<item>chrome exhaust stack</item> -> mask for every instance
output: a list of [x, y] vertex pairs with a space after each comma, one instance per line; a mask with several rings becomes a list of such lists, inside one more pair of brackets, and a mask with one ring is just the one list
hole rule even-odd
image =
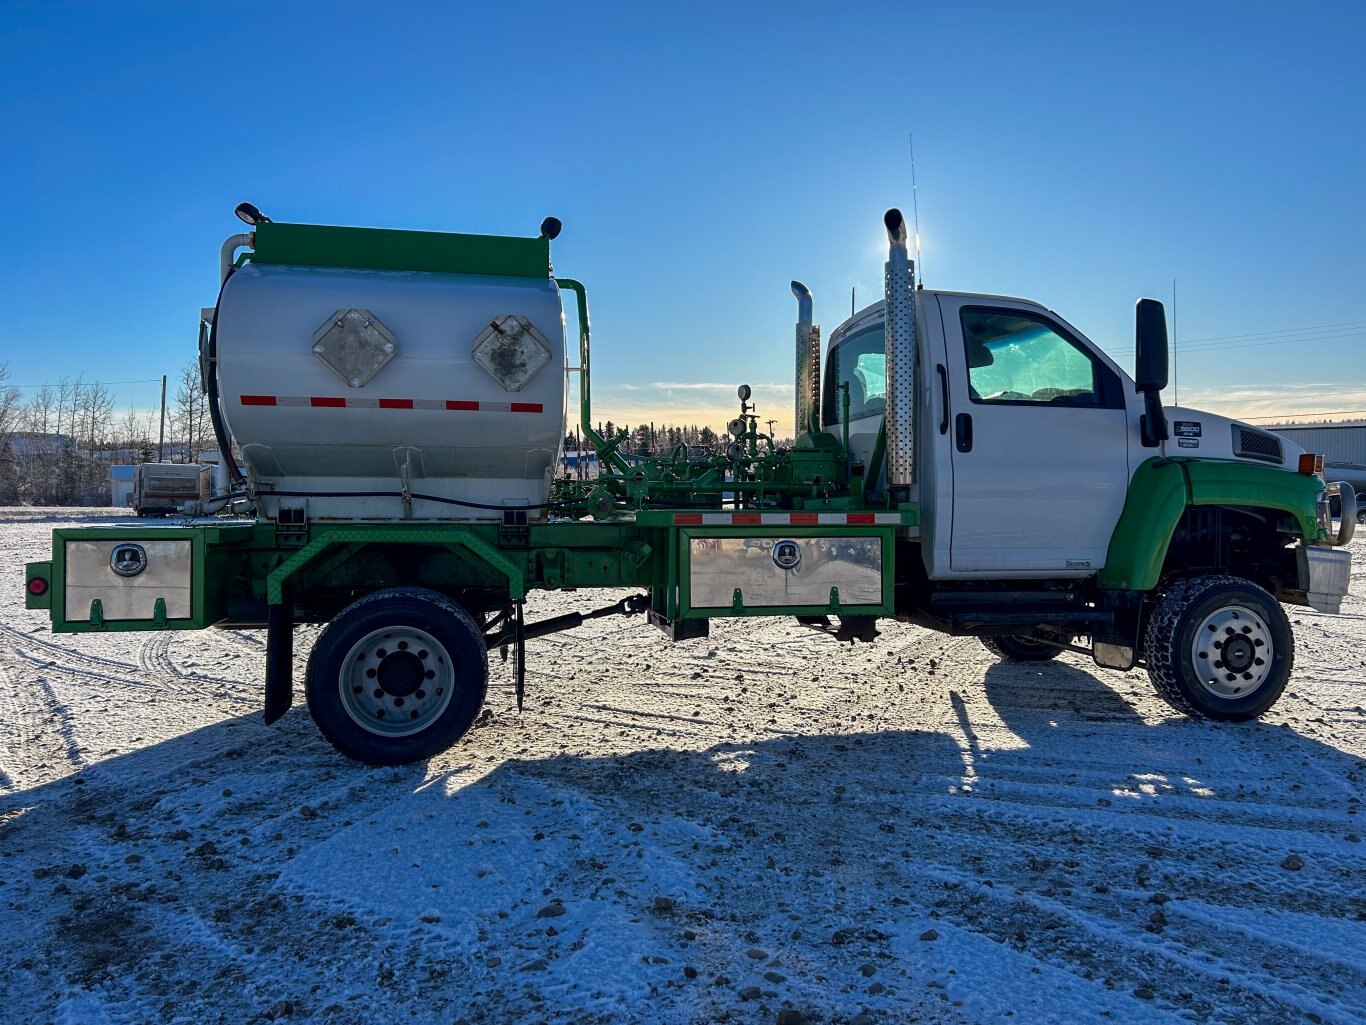
[[798, 302], [798, 318], [796, 326], [795, 368], [794, 440], [806, 433], [820, 433], [820, 327], [813, 324], [813, 304], [811, 291], [803, 284], [793, 280], [791, 289]]
[[893, 207], [883, 215], [889, 241], [889, 256], [885, 265], [886, 371], [886, 400], [885, 423], [888, 485], [893, 502], [908, 501], [910, 487], [915, 482], [914, 448], [917, 351], [914, 262], [909, 258], [907, 230], [903, 215]]

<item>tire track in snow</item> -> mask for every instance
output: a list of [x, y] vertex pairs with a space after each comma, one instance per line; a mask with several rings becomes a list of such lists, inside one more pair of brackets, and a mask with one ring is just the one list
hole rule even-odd
[[[33, 650], [41, 650], [49, 652], [56, 656], [78, 658], [85, 666], [99, 666], [107, 670], [136, 672], [139, 668], [136, 664], [90, 654], [73, 648], [71, 644], [46, 640], [0, 622], [0, 635], [8, 638], [13, 645], [23, 645]], [[71, 635], [73, 644], [79, 635]]]
[[258, 700], [244, 692], [252, 685], [245, 681], [203, 674], [186, 669], [169, 651], [179, 635], [171, 632], [158, 632], [150, 635], [139, 648], [139, 663], [152, 675], [172, 682], [174, 689], [187, 693], [194, 693], [197, 699], [207, 698], [224, 700], [237, 704], [257, 704]]
[[17, 669], [0, 655], [0, 738], [0, 792], [31, 786], [84, 766], [86, 762], [74, 737], [74, 719], [69, 709], [62, 703], [45, 677], [37, 676], [27, 669]]

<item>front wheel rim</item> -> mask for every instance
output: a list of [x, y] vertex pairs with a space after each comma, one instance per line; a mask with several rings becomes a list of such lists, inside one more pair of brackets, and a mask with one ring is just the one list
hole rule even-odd
[[1191, 663], [1197, 679], [1204, 690], [1216, 697], [1225, 700], [1244, 699], [1262, 686], [1270, 675], [1275, 655], [1273, 638], [1267, 624], [1255, 610], [1239, 605], [1221, 607], [1209, 615], [1199, 624], [1191, 643]]
[[454, 694], [455, 676], [453, 661], [447, 648], [428, 632], [409, 626], [379, 628], [365, 635], [348, 651], [338, 675], [339, 697], [347, 713], [356, 724], [376, 736], [398, 738], [411, 736], [431, 726], [449, 707]]

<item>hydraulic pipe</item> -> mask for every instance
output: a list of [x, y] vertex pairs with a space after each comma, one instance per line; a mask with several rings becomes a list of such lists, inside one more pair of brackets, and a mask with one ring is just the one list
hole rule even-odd
[[231, 271], [235, 261], [236, 250], [240, 248], [254, 246], [254, 232], [252, 233], [241, 233], [230, 236], [224, 242], [220, 251], [220, 283], [225, 282]]
[[888, 487], [894, 503], [909, 500], [909, 490], [915, 479], [914, 444], [917, 353], [914, 265], [908, 254], [906, 224], [900, 211], [893, 207], [883, 216], [889, 242], [889, 256], [885, 265], [886, 369], [886, 410], [885, 415]]
[[555, 278], [557, 284], [574, 292], [577, 298], [580, 348], [580, 390], [581, 426], [583, 433], [594, 446], [600, 457], [606, 459], [617, 472], [625, 474], [630, 472], [630, 468], [615, 450], [593, 427], [591, 421], [590, 380], [590, 328], [588, 307], [585, 287], [575, 279]]

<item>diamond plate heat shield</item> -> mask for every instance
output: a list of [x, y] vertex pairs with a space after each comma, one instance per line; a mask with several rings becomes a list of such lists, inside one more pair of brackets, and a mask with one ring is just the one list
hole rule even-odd
[[525, 318], [519, 315], [511, 314], [497, 317], [473, 341], [472, 358], [508, 392], [520, 391], [552, 359], [552, 349], [545, 337]]
[[313, 336], [312, 349], [315, 355], [351, 388], [363, 388], [397, 353], [396, 339], [392, 332], [367, 309], [339, 309], [321, 325]]

